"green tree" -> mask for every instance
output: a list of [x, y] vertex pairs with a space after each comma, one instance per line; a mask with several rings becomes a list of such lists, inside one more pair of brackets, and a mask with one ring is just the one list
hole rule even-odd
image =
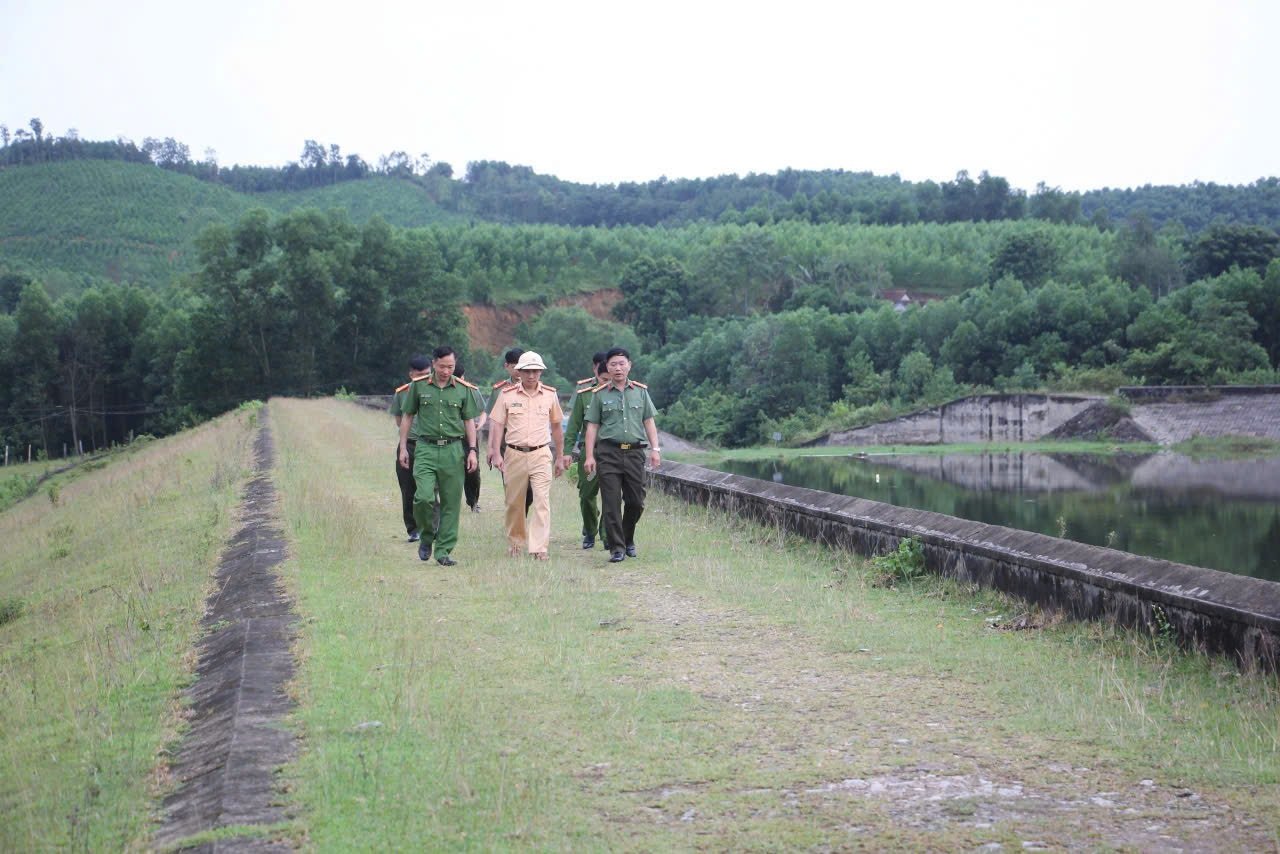
[[621, 324], [595, 318], [580, 306], [547, 309], [531, 321], [517, 326], [516, 339], [520, 348], [534, 350], [542, 356], [548, 367], [542, 380], [567, 394], [572, 393], [576, 379], [593, 375], [590, 360], [592, 354], [616, 347], [627, 348], [638, 367], [634, 379], [641, 379], [644, 369], [642, 345], [633, 329]]
[[1038, 230], [1009, 234], [1003, 239], [992, 261], [992, 279], [996, 280], [1010, 275], [1029, 286], [1037, 286], [1054, 275], [1059, 261], [1059, 254], [1053, 238], [1048, 232]]
[[9, 411], [10, 422], [16, 425], [15, 437], [18, 442], [35, 442], [48, 457], [52, 425], [48, 422], [55, 411], [58, 398], [58, 352], [57, 345], [60, 323], [53, 303], [40, 282], [30, 282], [22, 291], [14, 315], [15, 329], [10, 346], [10, 361], [13, 380]]
[[666, 344], [668, 340], [668, 323], [685, 316], [689, 309], [689, 284], [683, 266], [670, 255], [658, 260], [645, 256], [631, 263], [624, 272], [620, 282], [623, 299], [614, 309], [615, 316], [632, 326], [638, 334], [654, 347]]
[[1234, 224], [1230, 225], [1215, 225], [1199, 236], [1190, 248], [1190, 269], [1194, 277], [1214, 277], [1226, 272], [1233, 267], [1264, 273], [1272, 260], [1280, 256], [1280, 237], [1273, 230], [1255, 225]]

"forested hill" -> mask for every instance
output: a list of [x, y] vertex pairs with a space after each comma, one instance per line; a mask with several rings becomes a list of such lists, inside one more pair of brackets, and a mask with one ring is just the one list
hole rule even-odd
[[211, 224], [235, 222], [253, 207], [281, 212], [308, 206], [343, 209], [354, 222], [362, 223], [377, 215], [392, 225], [407, 227], [452, 219], [414, 183], [383, 176], [304, 190], [248, 194], [150, 165], [118, 161], [78, 160], [0, 169], [0, 264], [39, 277], [53, 294], [77, 291], [88, 277], [154, 286], [166, 286], [174, 276], [192, 271], [196, 266], [195, 238]]

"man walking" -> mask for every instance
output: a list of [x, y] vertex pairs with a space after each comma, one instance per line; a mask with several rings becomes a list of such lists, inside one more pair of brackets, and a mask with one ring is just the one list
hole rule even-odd
[[[492, 387], [493, 397], [490, 406], [490, 416], [499, 399], [504, 392], [517, 387], [520, 382], [520, 377], [516, 367], [525, 351], [519, 348], [510, 348], [504, 355], [503, 369], [508, 373], [508, 378], [494, 383]], [[533, 492], [531, 483], [526, 495], [525, 508], [525, 514], [528, 514], [533, 502]], [[505, 454], [506, 443], [501, 445]]]
[[586, 550], [594, 547], [597, 534], [604, 535], [598, 501], [599, 481], [594, 475], [588, 476], [583, 467], [581, 443], [583, 439], [584, 418], [587, 404], [593, 388], [608, 382], [608, 372], [604, 362], [605, 352], [597, 352], [593, 357], [593, 376], [578, 381], [571, 410], [562, 453], [565, 458], [563, 465], [567, 468], [573, 460], [577, 459], [577, 489], [579, 497], [579, 507], [582, 519], [582, 548]]
[[[412, 471], [416, 444], [416, 434], [411, 428], [407, 444], [409, 462], [407, 467], [400, 464], [399, 457], [399, 445], [397, 448], [396, 473], [402, 500], [402, 514], [407, 533], [407, 542], [417, 542], [419, 538], [419, 529], [414, 516], [413, 505], [415, 489], [415, 483]], [[413, 418], [403, 414], [403, 403], [405, 395], [413, 381], [429, 376], [430, 361], [424, 355], [415, 355], [409, 361], [409, 382], [396, 388], [390, 408], [390, 412], [399, 432], [402, 418]]]
[[[481, 486], [481, 474], [477, 464], [476, 469], [465, 472], [464, 483], [464, 499], [471, 512], [480, 512], [479, 498]], [[475, 422], [477, 441], [481, 431], [485, 428], [488, 416], [485, 401], [478, 387], [473, 386], [472, 391], [479, 413]], [[465, 371], [460, 362], [456, 367], [454, 375], [459, 381], [465, 379]]]
[[631, 363], [628, 351], [623, 348], [613, 348], [605, 354], [605, 364], [609, 374], [608, 382], [594, 388], [584, 416], [587, 423], [584, 468], [588, 475], [595, 473], [599, 480], [606, 534], [606, 543], [612, 563], [621, 562], [626, 557], [636, 557], [635, 528], [643, 513], [646, 488], [644, 467], [646, 446], [650, 465], [655, 468], [660, 465], [660, 451], [655, 418], [656, 412], [645, 385], [628, 379]]
[[[434, 548], [438, 565], [449, 566], [457, 564], [451, 553], [456, 545], [464, 475], [478, 466], [475, 425], [478, 409], [473, 392], [475, 386], [453, 376], [457, 356], [451, 347], [441, 346], [433, 351], [431, 377], [414, 381], [406, 392], [402, 411], [414, 417], [418, 432], [413, 471], [415, 480], [414, 515], [420, 534], [418, 557], [424, 561], [430, 559]], [[407, 445], [410, 424], [401, 419], [400, 464], [406, 468], [409, 464]], [[438, 529], [433, 530], [427, 525], [431, 518], [433, 497], [438, 487], [440, 512]]]
[[[501, 393], [493, 405], [488, 450], [488, 462], [503, 472], [506, 504], [505, 516], [509, 555], [518, 556], [525, 551], [538, 560], [549, 560], [550, 510], [550, 487], [552, 479], [563, 471], [562, 459], [558, 451], [563, 445], [562, 424], [564, 416], [555, 389], [539, 382], [545, 365], [537, 352], [525, 351], [516, 366], [520, 381], [518, 385]], [[524, 498], [531, 488], [533, 497], [531, 518], [526, 519]], [[505, 457], [502, 448], [504, 430], [506, 447]]]

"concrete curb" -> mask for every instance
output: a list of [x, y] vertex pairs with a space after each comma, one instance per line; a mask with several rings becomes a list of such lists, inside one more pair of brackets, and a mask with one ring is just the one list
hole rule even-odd
[[1280, 662], [1280, 583], [1145, 557], [1038, 534], [868, 500], [753, 479], [685, 464], [665, 463], [652, 476], [654, 487], [690, 502], [722, 510], [866, 556], [892, 552], [903, 538], [914, 538], [922, 542], [927, 568], [937, 574], [1002, 590], [1079, 619], [1107, 618], [1122, 624], [1156, 631], [1167, 625], [1185, 646], [1232, 657], [1242, 668], [1276, 671]]

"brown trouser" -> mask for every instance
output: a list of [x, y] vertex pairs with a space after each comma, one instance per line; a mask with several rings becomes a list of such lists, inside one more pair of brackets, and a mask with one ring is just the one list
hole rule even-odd
[[647, 450], [638, 446], [625, 450], [610, 442], [599, 441], [594, 451], [601, 497], [607, 548], [611, 551], [618, 550], [635, 543], [635, 528], [643, 513], [646, 490], [646, 474], [644, 468]]
[[[553, 457], [549, 445], [530, 451], [522, 451], [513, 446], [508, 446], [505, 455], [505, 512], [506, 530], [510, 548], [526, 548], [530, 554], [548, 552], [550, 529], [550, 487], [553, 474]], [[528, 492], [533, 494], [532, 511], [526, 520], [525, 499]]]

